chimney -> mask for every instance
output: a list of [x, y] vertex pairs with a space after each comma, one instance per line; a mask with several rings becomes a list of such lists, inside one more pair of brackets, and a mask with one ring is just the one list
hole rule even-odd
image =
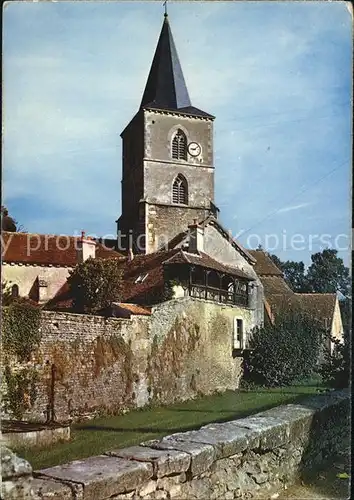
[[194, 223], [188, 226], [189, 230], [189, 244], [188, 251], [191, 253], [197, 253], [201, 251], [202, 253], [204, 250], [204, 228], [199, 225], [197, 219], [194, 219]]
[[84, 231], [82, 231], [81, 236], [78, 240], [78, 262], [80, 263], [85, 261], [89, 258], [95, 258], [96, 250], [96, 241], [89, 237], [86, 237], [86, 235]]
[[128, 262], [132, 261], [134, 258], [134, 254], [132, 248], [130, 247], [128, 251]]

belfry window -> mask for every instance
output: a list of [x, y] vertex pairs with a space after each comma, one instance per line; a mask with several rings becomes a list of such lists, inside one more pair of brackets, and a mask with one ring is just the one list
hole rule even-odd
[[187, 160], [187, 140], [186, 136], [182, 130], [178, 129], [172, 140], [172, 158], [175, 159]]
[[173, 184], [172, 197], [173, 204], [174, 203], [179, 204], [183, 204], [187, 205], [188, 203], [188, 185], [186, 180], [184, 176], [180, 174], [176, 177], [176, 178]]

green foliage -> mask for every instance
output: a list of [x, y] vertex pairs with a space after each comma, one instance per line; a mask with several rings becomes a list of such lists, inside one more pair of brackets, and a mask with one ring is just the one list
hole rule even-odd
[[305, 273], [305, 267], [302, 261], [299, 262], [291, 261], [282, 262], [275, 254], [269, 256], [273, 261], [276, 266], [283, 272], [284, 278], [292, 290], [297, 293], [301, 293], [308, 292], [309, 290]]
[[32, 368], [23, 368], [16, 372], [12, 372], [9, 366], [6, 364], [4, 371], [4, 377], [7, 388], [3, 398], [4, 407], [6, 411], [10, 411], [15, 419], [21, 419], [26, 411], [29, 410], [34, 403], [37, 395], [36, 384], [38, 377], [37, 372]]
[[316, 321], [296, 311], [289, 310], [288, 312], [278, 316], [274, 324], [269, 324], [254, 330], [250, 339], [250, 353], [245, 361], [246, 367], [244, 374], [245, 382], [271, 387], [290, 385], [296, 380], [310, 376], [314, 371], [319, 358], [320, 348], [324, 332]]
[[321, 252], [316, 253], [311, 256], [312, 263], [305, 274], [305, 265], [302, 261], [298, 262], [290, 261], [283, 262], [275, 255], [269, 255], [274, 263], [283, 271], [285, 279], [293, 291], [299, 293], [305, 293], [309, 292], [316, 293], [335, 293], [339, 291], [345, 296], [349, 295], [350, 291], [350, 286], [349, 269], [344, 264], [342, 259], [337, 256], [337, 250], [333, 249], [326, 249]]
[[174, 295], [174, 291], [173, 290], [174, 286], [178, 286], [182, 284], [181, 283], [178, 279], [171, 279], [165, 283], [161, 298], [161, 301], [167, 301], [172, 299]]
[[333, 249], [326, 249], [323, 252], [319, 252], [311, 256], [312, 263], [307, 272], [307, 279], [310, 289], [310, 291], [320, 293], [334, 293], [339, 290], [345, 297], [350, 294], [350, 286], [349, 269], [345, 267], [342, 259], [337, 256], [337, 250]]
[[91, 313], [92, 314], [111, 305], [112, 302], [121, 300], [122, 286], [122, 272], [116, 259], [94, 259], [90, 258], [79, 264], [72, 270], [68, 279], [68, 283], [74, 298], [74, 308], [79, 312]]
[[324, 383], [330, 387], [338, 389], [349, 387], [351, 362], [350, 357], [350, 344], [349, 335], [345, 333], [344, 336], [344, 342], [340, 343], [338, 339], [332, 338], [332, 341], [334, 345], [332, 352], [326, 351], [324, 363], [320, 365], [318, 371], [321, 376]]
[[4, 379], [6, 386], [3, 397], [4, 409], [12, 413], [15, 418], [21, 419], [25, 411], [29, 409], [33, 404], [37, 396], [36, 389], [36, 384], [38, 376], [36, 370], [32, 367], [27, 365], [32, 353], [38, 346], [41, 340], [40, 323], [40, 310], [39, 306], [28, 299], [19, 298], [13, 299], [10, 297], [8, 307], [4, 308], [2, 312], [2, 318], [3, 322], [2, 329], [2, 346], [7, 356], [16, 358], [22, 365], [18, 369], [10, 367], [7, 359], [5, 360]]
[[9, 354], [15, 355], [20, 362], [28, 361], [32, 352], [39, 344], [41, 338], [40, 325], [40, 308], [30, 300], [18, 298], [12, 301], [8, 307], [3, 310], [2, 321], [3, 319], [2, 338], [2, 344], [5, 351]]
[[2, 306], [8, 306], [12, 301], [12, 295], [10, 285], [11, 282], [2, 282], [1, 285], [1, 300]]

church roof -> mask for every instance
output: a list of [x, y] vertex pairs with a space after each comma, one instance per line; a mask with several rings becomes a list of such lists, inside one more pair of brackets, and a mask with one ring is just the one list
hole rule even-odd
[[177, 111], [195, 116], [214, 118], [213, 116], [199, 109], [192, 106], [179, 59], [173, 38], [167, 15], [165, 15], [161, 31], [152, 63], [145, 88], [141, 103], [140, 108], [148, 108], [169, 111]]

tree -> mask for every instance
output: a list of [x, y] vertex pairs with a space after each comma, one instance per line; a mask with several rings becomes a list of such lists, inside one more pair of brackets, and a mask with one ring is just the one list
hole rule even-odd
[[79, 264], [72, 270], [68, 279], [68, 284], [73, 297], [74, 307], [78, 312], [94, 313], [111, 305], [112, 302], [121, 300], [122, 282], [122, 272], [116, 259], [94, 259], [90, 258]]
[[303, 262], [289, 261], [283, 262], [274, 254], [269, 256], [280, 270], [281, 269], [284, 275], [284, 278], [292, 290], [297, 293], [303, 293], [309, 291], [307, 280], [305, 273], [305, 266]]
[[338, 339], [334, 338], [332, 340], [334, 347], [332, 352], [326, 351], [324, 363], [319, 366], [319, 372], [325, 384], [333, 388], [339, 389], [349, 387], [351, 362], [350, 357], [350, 339], [348, 331], [344, 330], [343, 342], [341, 343]]
[[250, 351], [247, 361], [247, 372], [245, 376], [245, 381], [271, 387], [291, 385], [294, 381], [308, 377], [315, 372], [319, 358], [324, 332], [320, 324], [315, 320], [292, 309], [278, 315], [274, 324], [269, 324], [255, 329], [251, 335], [250, 344]]
[[346, 298], [350, 293], [350, 286], [349, 269], [344, 264], [342, 259], [337, 256], [337, 250], [333, 249], [326, 249], [321, 252], [316, 253], [311, 256], [312, 263], [308, 269], [307, 274], [307, 280], [310, 291], [320, 293], [335, 293], [339, 290]]
[[316, 253], [311, 256], [312, 263], [306, 273], [304, 262], [289, 261], [283, 262], [275, 255], [270, 255], [270, 257], [278, 268], [282, 270], [284, 274], [284, 278], [287, 282], [292, 290], [297, 293], [335, 293], [339, 291], [346, 297], [350, 295], [350, 285], [349, 270], [344, 264], [342, 259], [337, 256], [337, 250], [333, 249], [326, 249], [321, 252]]
[[17, 228], [16, 227], [16, 222], [13, 218], [8, 215], [8, 211], [6, 207], [2, 205], [1, 210], [1, 229], [4, 231], [12, 232], [16, 232]]

